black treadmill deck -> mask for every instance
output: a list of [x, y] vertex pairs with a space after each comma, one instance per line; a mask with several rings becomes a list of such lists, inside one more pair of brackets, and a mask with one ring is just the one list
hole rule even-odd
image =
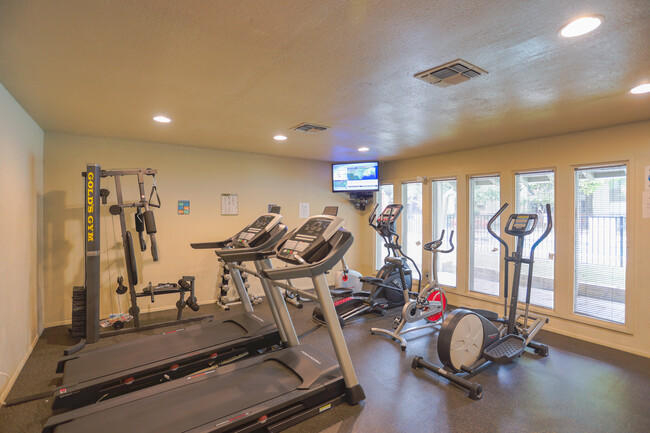
[[[278, 413], [285, 413], [280, 418], [294, 416], [345, 394], [345, 386], [337, 363], [329, 357], [309, 347], [302, 345], [252, 358], [234, 364], [207, 370], [188, 377], [112, 399], [52, 417], [45, 426], [43, 432], [72, 433], [78, 432], [111, 433], [118, 431], [157, 432], [207, 432], [226, 431], [252, 423], [254, 427], [265, 420], [278, 418]], [[323, 408], [316, 408], [315, 414], [329, 407], [326, 403]]]
[[73, 408], [93, 403], [106, 393], [110, 396], [137, 389], [142, 386], [158, 383], [163, 374], [175, 376], [190, 374], [192, 367], [195, 371], [220, 360], [222, 356], [235, 355], [269, 346], [278, 343], [280, 339], [277, 330], [273, 324], [254, 313], [244, 313], [219, 321], [210, 321], [156, 335], [66, 357], [59, 362], [57, 372], [63, 371], [63, 385], [56, 390], [53, 408]]

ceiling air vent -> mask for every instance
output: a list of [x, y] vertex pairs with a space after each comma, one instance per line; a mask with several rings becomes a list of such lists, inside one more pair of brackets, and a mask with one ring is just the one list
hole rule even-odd
[[303, 132], [311, 134], [318, 134], [331, 128], [329, 127], [305, 122], [298, 125], [290, 129], [296, 131]]
[[487, 71], [479, 68], [462, 59], [458, 59], [440, 66], [415, 74], [414, 77], [431, 84], [442, 87], [447, 87], [453, 85], [462, 83], [476, 77], [487, 74]]

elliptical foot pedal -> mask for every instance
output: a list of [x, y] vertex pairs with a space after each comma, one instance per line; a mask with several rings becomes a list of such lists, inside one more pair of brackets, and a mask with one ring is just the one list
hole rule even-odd
[[525, 346], [525, 339], [521, 336], [510, 334], [499, 340], [484, 350], [483, 355], [484, 358], [495, 363], [506, 363], [521, 355], [523, 353]]

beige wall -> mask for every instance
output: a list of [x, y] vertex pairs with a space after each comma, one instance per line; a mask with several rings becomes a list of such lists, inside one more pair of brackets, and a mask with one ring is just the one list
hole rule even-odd
[[[501, 202], [514, 203], [514, 172], [520, 170], [553, 168], [556, 173], [556, 205], [555, 218], [556, 236], [555, 311], [537, 310], [552, 317], [545, 329], [650, 357], [650, 254], [650, 219], [642, 219], [641, 197], [644, 186], [644, 168], [650, 165], [650, 121], [622, 126], [446, 154], [386, 163], [383, 168], [383, 182], [397, 185], [406, 180], [415, 180], [419, 175], [431, 178], [458, 177], [458, 251], [457, 289], [447, 290], [451, 304], [497, 309], [494, 298], [467, 293], [468, 264], [467, 176], [479, 174], [501, 174]], [[575, 165], [608, 163], [621, 161], [628, 162], [628, 235], [627, 322], [623, 327], [574, 315], [572, 311], [573, 264], [573, 173]], [[425, 182], [423, 191], [424, 209], [423, 221], [431, 221], [431, 192], [429, 183]], [[431, 226], [425, 223], [424, 241], [431, 240]], [[371, 269], [372, 263], [369, 256], [364, 256], [363, 269]], [[400, 188], [396, 188], [396, 203], [400, 200]], [[428, 258], [424, 256], [426, 269]]]
[[[45, 254], [45, 326], [69, 322], [71, 315], [71, 293], [73, 285], [83, 285], [82, 201], [83, 187], [81, 175], [87, 162], [99, 163], [104, 168], [123, 168], [150, 167], [158, 169], [157, 183], [163, 208], [155, 211], [158, 234], [160, 262], [153, 262], [148, 250], [138, 259], [140, 283], [177, 281], [183, 274], [196, 276], [199, 302], [214, 302], [217, 291], [216, 256], [209, 250], [192, 250], [188, 243], [221, 240], [235, 233], [267, 209], [269, 203], [281, 205], [285, 221], [291, 229], [301, 222], [298, 211], [300, 202], [309, 202], [311, 214], [319, 213], [325, 205], [339, 205], [339, 215], [346, 220], [348, 228], [356, 235], [360, 230], [362, 218], [342, 195], [331, 193], [330, 163], [152, 143], [51, 133], [46, 133], [45, 138], [44, 250]], [[121, 249], [114, 241], [111, 219], [104, 205], [101, 231], [103, 263], [101, 309], [103, 317], [118, 310], [118, 298], [114, 291], [117, 273], [116, 260], [124, 273]], [[239, 216], [220, 216], [220, 197], [221, 193], [239, 193]], [[154, 305], [142, 297], [139, 304], [142, 310], [172, 307], [177, 299], [174, 295], [160, 296]], [[126, 200], [137, 200], [137, 183], [131, 178], [123, 186]], [[177, 200], [190, 200], [191, 212], [189, 216], [177, 216]], [[356, 241], [348, 255], [351, 265], [357, 262], [362, 247]], [[115, 203], [115, 188], [112, 180], [106, 186], [111, 192], [109, 204]], [[127, 222], [133, 233], [133, 213], [128, 211]], [[125, 294], [120, 303], [124, 312], [128, 308]], [[254, 280], [252, 290], [261, 293], [259, 285]], [[119, 243], [119, 221], [116, 217], [115, 226]], [[109, 270], [109, 256], [113, 263]], [[147, 180], [147, 192], [151, 183]], [[113, 247], [106, 253], [109, 244]]]
[[2, 279], [0, 286], [0, 339], [0, 371], [9, 376], [0, 375], [0, 401], [4, 399], [30, 353], [42, 329], [42, 256], [40, 247], [42, 242], [43, 133], [40, 128], [0, 83], [0, 200], [4, 208], [0, 214], [0, 275]]

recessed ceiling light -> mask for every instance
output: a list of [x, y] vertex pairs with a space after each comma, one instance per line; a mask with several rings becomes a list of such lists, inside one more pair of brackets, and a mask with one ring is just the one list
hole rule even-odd
[[282, 141], [287, 140], [287, 137], [283, 135], [277, 135], [273, 137], [274, 139], [278, 141]]
[[370, 150], [370, 148], [368, 147], [359, 147], [358, 150], [360, 152], [366, 152]]
[[640, 94], [649, 93], [650, 91], [650, 83], [646, 83], [637, 86], [630, 90], [630, 93], [635, 94]]
[[571, 22], [562, 28], [560, 32], [561, 36], [568, 38], [579, 36], [583, 35], [592, 31], [599, 27], [602, 22], [602, 16], [588, 16], [579, 18]]
[[168, 117], [160, 115], [158, 115], [153, 117], [153, 120], [160, 123], [170, 123], [171, 121], [172, 120]]

